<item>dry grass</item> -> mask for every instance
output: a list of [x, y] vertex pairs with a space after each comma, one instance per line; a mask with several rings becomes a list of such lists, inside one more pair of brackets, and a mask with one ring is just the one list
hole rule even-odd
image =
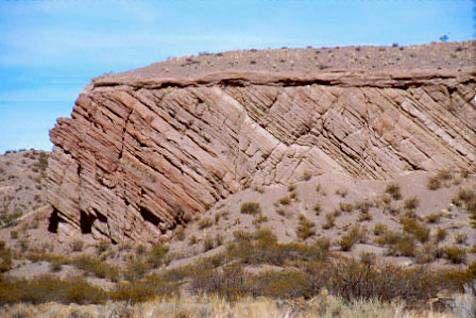
[[268, 298], [252, 298], [246, 297], [234, 302], [229, 302], [222, 298], [214, 296], [191, 297], [187, 298], [173, 297], [159, 298], [138, 304], [131, 304], [127, 302], [112, 302], [102, 305], [86, 305], [80, 306], [75, 304], [67, 305], [52, 303], [38, 305], [18, 304], [3, 308], [1, 314], [6, 317], [22, 317], [26, 318], [41, 317], [125, 317], [132, 318], [153, 317], [176, 318], [222, 317], [251, 318], [285, 317], [308, 318], [314, 317], [369, 318], [391, 317], [396, 318], [412, 317], [423, 318], [440, 318], [453, 317], [467, 308], [471, 308], [470, 296], [459, 296], [457, 305], [453, 311], [440, 312], [428, 310], [418, 311], [407, 310], [402, 302], [385, 303], [374, 299], [365, 301], [359, 300], [348, 302], [340, 298], [329, 295], [324, 289], [319, 296], [306, 301], [301, 300], [292, 302], [275, 300]]

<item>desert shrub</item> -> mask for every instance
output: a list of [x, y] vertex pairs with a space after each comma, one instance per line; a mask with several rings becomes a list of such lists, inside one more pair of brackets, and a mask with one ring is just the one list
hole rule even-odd
[[375, 225], [373, 231], [374, 235], [378, 236], [384, 234], [387, 230], [387, 226], [385, 224], [379, 223]]
[[281, 266], [286, 262], [320, 260], [326, 258], [329, 250], [329, 241], [325, 239], [317, 240], [314, 244], [291, 243], [278, 243], [276, 236], [272, 232], [267, 229], [261, 229], [255, 233], [252, 238], [246, 237], [245, 239], [232, 243], [227, 246], [227, 256], [231, 259], [238, 259], [245, 264], [260, 264], [264, 263]]
[[443, 248], [443, 251], [446, 259], [450, 261], [455, 264], [463, 263], [465, 261], [466, 255], [466, 249], [455, 246], [447, 246]]
[[232, 264], [226, 266], [222, 269], [218, 269], [198, 272], [192, 277], [191, 288], [194, 293], [200, 293], [215, 294], [229, 300], [233, 300], [247, 295], [254, 296], [263, 296], [275, 298], [282, 298], [309, 297], [312, 293], [312, 284], [305, 273], [287, 270], [279, 271], [270, 271], [258, 274], [248, 274], [244, 272], [240, 264]]
[[71, 264], [78, 268], [90, 273], [99, 278], [106, 278], [115, 281], [119, 280], [119, 272], [118, 268], [106, 262], [99, 259], [99, 258], [88, 255], [81, 255], [71, 260]]
[[309, 220], [303, 215], [301, 214], [299, 217], [298, 225], [296, 233], [298, 238], [302, 240], [305, 240], [310, 237], [314, 235], [315, 235], [315, 223], [314, 223]]
[[194, 245], [198, 243], [199, 241], [199, 240], [195, 235], [191, 235], [189, 239], [189, 243], [190, 245]]
[[205, 252], [210, 250], [214, 248], [215, 248], [215, 242], [212, 237], [208, 236], [206, 236], [202, 243], [203, 247], [203, 251]]
[[267, 216], [262, 214], [257, 214], [259, 215], [256, 215], [254, 220], [252, 222], [253, 225], [258, 226], [263, 223], [267, 222], [268, 221], [268, 217]]
[[403, 230], [408, 233], [411, 234], [421, 242], [423, 243], [428, 241], [430, 233], [430, 229], [425, 226], [424, 225], [419, 223], [415, 218], [405, 217], [400, 220], [400, 221], [403, 227]]
[[365, 251], [360, 253], [359, 258], [362, 263], [368, 265], [373, 265], [375, 262], [376, 256], [374, 253], [370, 252], [367, 252]]
[[175, 233], [175, 237], [180, 241], [183, 241], [185, 238], [185, 231], [183, 227], [179, 227], [179, 229], [178, 227]]
[[368, 212], [361, 212], [359, 215], [358, 220], [359, 222], [370, 221], [372, 220], [372, 215]]
[[353, 226], [347, 234], [343, 235], [341, 239], [339, 240], [339, 244], [343, 252], [344, 251], [350, 251], [353, 245], [358, 242], [364, 240], [366, 236], [365, 230], [358, 226]]
[[323, 229], [330, 229], [334, 227], [335, 225], [335, 220], [336, 218], [334, 214], [332, 213], [327, 213], [325, 219], [326, 217], [326, 221], [322, 226]]
[[430, 190], [436, 190], [442, 187], [441, 182], [436, 176], [432, 176], [434, 177], [429, 178], [427, 184], [427, 188]]
[[255, 202], [246, 202], [241, 205], [240, 212], [243, 214], [248, 214], [255, 215], [261, 213], [261, 208], [259, 203]]
[[109, 294], [112, 301], [126, 301], [134, 303], [143, 302], [150, 300], [159, 296], [170, 296], [178, 294], [178, 283], [172, 281], [156, 275], [152, 275], [140, 280], [138, 280], [127, 283], [119, 283]]
[[290, 192], [289, 196], [291, 198], [289, 199], [296, 200], [298, 199], [298, 195], [296, 191], [292, 191], [294, 192]]
[[195, 272], [190, 283], [190, 289], [195, 293], [200, 294], [198, 293], [216, 294], [229, 300], [233, 300], [243, 296], [249, 293], [249, 291], [243, 270], [240, 264], [231, 264], [219, 270], [203, 270], [199, 272]]
[[20, 251], [23, 253], [24, 253], [28, 250], [30, 246], [29, 242], [27, 238], [22, 238], [19, 242]]
[[233, 232], [233, 235], [236, 241], [240, 242], [243, 241], [250, 241], [253, 239], [253, 235], [251, 232], [241, 231], [243, 230], [238, 230]]
[[18, 239], [19, 235], [18, 236], [18, 231], [14, 230], [11, 230], [10, 234], [10, 238], [16, 240], [14, 239]]
[[0, 273], [6, 272], [7, 271], [11, 269], [12, 265], [12, 261], [13, 257], [11, 249], [7, 247], [4, 241], [0, 241]]
[[40, 152], [38, 158], [38, 162], [34, 164], [42, 171], [44, 172], [46, 169], [48, 165], [48, 159], [49, 155], [48, 154], [44, 152]]
[[30, 280], [18, 279], [20, 280], [0, 280], [0, 303], [30, 302], [35, 304], [49, 302], [57, 302], [66, 304], [73, 303], [83, 304], [98, 303], [104, 303], [108, 297], [102, 289], [91, 285], [81, 278], [77, 277], [62, 280], [48, 275], [44, 275]]
[[203, 217], [205, 218], [200, 219], [198, 223], [198, 228], [201, 230], [212, 226], [213, 223], [211, 219], [207, 217]]
[[442, 215], [440, 214], [442, 213], [433, 213], [425, 217], [425, 220], [429, 223], [438, 223]]
[[387, 264], [379, 265], [370, 265], [350, 259], [341, 259], [325, 264], [313, 264], [307, 268], [308, 276], [313, 279], [316, 291], [325, 286], [330, 293], [342, 297], [346, 300], [351, 301], [357, 299], [378, 299], [381, 301], [390, 301], [394, 299], [401, 299], [409, 303], [415, 303], [424, 301], [435, 296], [438, 291], [443, 288], [452, 288], [456, 289], [461, 288], [462, 281], [468, 281], [468, 276], [463, 279], [451, 277], [446, 275], [447, 272], [436, 272], [428, 270], [423, 267], [411, 268], [404, 268]]
[[398, 184], [394, 183], [389, 183], [391, 184], [388, 184], [385, 190], [385, 192], [391, 196], [394, 200], [400, 200], [402, 197], [400, 190], [400, 186]]
[[366, 214], [370, 212], [370, 208], [372, 207], [372, 203], [370, 201], [366, 200], [365, 200], [356, 204], [355, 203], [355, 208], [361, 212], [361, 213]]
[[432, 262], [436, 257], [436, 250], [435, 246], [431, 243], [430, 242], [425, 244], [416, 250], [415, 254], [415, 258], [416, 262], [420, 264]]
[[304, 171], [301, 177], [302, 180], [307, 181], [311, 179], [312, 175], [309, 171]]
[[392, 245], [390, 250], [393, 255], [400, 255], [404, 256], [411, 257], [415, 256], [415, 248], [416, 248], [414, 240], [411, 237], [407, 236], [403, 236], [399, 239], [398, 239], [396, 243]]
[[135, 249], [136, 254], [139, 255], [145, 255], [147, 251], [147, 250], [146, 246], [142, 244], [138, 244]]
[[412, 198], [405, 199], [404, 202], [404, 208], [407, 210], [412, 210], [416, 209], [419, 205], [419, 199], [416, 197], [410, 197]]
[[316, 215], [319, 215], [322, 209], [320, 203], [316, 203], [313, 208], [314, 211]]
[[466, 242], [467, 238], [467, 234], [465, 233], [457, 233], [455, 234], [454, 235], [454, 239], [457, 244], [464, 244]]
[[316, 192], [319, 192], [317, 193], [321, 192], [322, 188], [322, 186], [318, 183], [315, 188]]
[[85, 243], [81, 240], [75, 240], [71, 242], [70, 247], [73, 252], [78, 252], [82, 251], [84, 244]]
[[143, 278], [146, 273], [150, 270], [150, 265], [145, 261], [143, 259], [133, 258], [127, 264], [123, 273], [123, 275], [126, 280], [133, 281], [138, 280]]
[[295, 184], [289, 184], [287, 189], [288, 189], [289, 192], [293, 192], [296, 191], [297, 188]]
[[101, 254], [109, 250], [109, 249], [111, 245], [110, 241], [103, 239], [101, 240], [100, 240], [96, 243], [95, 247], [98, 254]]
[[291, 202], [291, 201], [290, 197], [286, 197], [288, 196], [284, 197], [283, 197], [278, 201], [279, 203], [280, 204], [285, 206], [290, 204]]
[[338, 188], [335, 193], [336, 194], [342, 197], [343, 198], [345, 198], [347, 196], [348, 192], [346, 189], [342, 188]]
[[383, 235], [379, 236], [376, 241], [378, 244], [385, 245], [389, 247], [389, 253], [392, 255], [399, 255], [411, 257], [415, 256], [415, 249], [416, 247], [413, 238], [408, 235], [403, 234], [398, 232], [386, 231]]
[[165, 256], [166, 256], [169, 250], [168, 246], [159, 243], [154, 245], [153, 245], [149, 253], [148, 258], [147, 260], [150, 265], [152, 268], [156, 268], [163, 264], [165, 260]]
[[353, 205], [350, 203], [340, 202], [339, 205], [339, 210], [343, 212], [347, 212], [348, 213], [353, 211]]
[[62, 265], [63, 264], [54, 262], [49, 264], [49, 268], [51, 272], [58, 272], [62, 270]]
[[453, 176], [449, 170], [440, 170], [438, 173], [430, 178], [429, 179], [427, 184], [427, 188], [431, 190], [436, 190], [443, 186], [443, 185], [448, 186], [449, 186], [451, 181], [453, 178]]
[[464, 188], [460, 189], [452, 200], [452, 201], [455, 205], [459, 207], [463, 207], [466, 211], [466, 212], [470, 214], [470, 221], [473, 228], [476, 228], [476, 192], [470, 189], [462, 189]]
[[447, 235], [447, 231], [446, 230], [442, 228], [438, 228], [435, 234], [435, 238], [436, 242], [440, 242], [444, 240], [445, 239]]
[[281, 207], [279, 208], [277, 208], [276, 211], [277, 214], [284, 217], [285, 215], [286, 217], [286, 209]]
[[261, 296], [284, 299], [303, 297], [309, 298], [313, 292], [313, 287], [312, 282], [306, 274], [300, 271], [285, 270], [281, 271], [270, 271], [255, 275], [247, 279], [247, 284], [250, 291], [253, 296]]
[[0, 228], [13, 226], [17, 224], [17, 220], [22, 216], [22, 213], [20, 212], [15, 212], [13, 213], [9, 213], [1, 214], [0, 217]]

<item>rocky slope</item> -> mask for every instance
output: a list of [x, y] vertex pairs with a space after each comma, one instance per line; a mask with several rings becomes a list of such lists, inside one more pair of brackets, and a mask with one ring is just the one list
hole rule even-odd
[[48, 153], [43, 151], [33, 150], [24, 150], [22, 151], [9, 151], [5, 154], [0, 156], [0, 227], [13, 221], [20, 216], [46, 204], [46, 200], [43, 181], [45, 177], [48, 158]]
[[[188, 70], [170, 73], [171, 66], [187, 68], [197, 63], [183, 65], [174, 60], [123, 74], [112, 74], [95, 79], [78, 98], [70, 118], [61, 118], [50, 134], [55, 147], [49, 159], [47, 197], [54, 209], [50, 219], [50, 230], [68, 234], [80, 232], [117, 242], [125, 239], [149, 241], [168, 239], [176, 226], [209, 209], [218, 201], [247, 188], [290, 183], [300, 179], [331, 172], [335, 177], [377, 180], [390, 180], [409, 171], [465, 170], [474, 171], [476, 143], [476, 74], [467, 51], [471, 43], [437, 45], [448, 50], [454, 47], [459, 63], [440, 63], [439, 67], [422, 61], [422, 69], [415, 68], [413, 58], [403, 60], [398, 68], [384, 67], [376, 71], [345, 64], [345, 69], [324, 69], [316, 63], [306, 68], [308, 50], [304, 50], [291, 68], [267, 68], [270, 61], [282, 54], [282, 50], [275, 51], [241, 53], [242, 57], [257, 54], [261, 57], [245, 68], [231, 64], [223, 70], [224, 63], [195, 72]], [[435, 47], [427, 46], [413, 50], [427, 56]], [[224, 53], [214, 59], [233, 60], [234, 53]], [[358, 50], [359, 54], [370, 54], [365, 50]]]

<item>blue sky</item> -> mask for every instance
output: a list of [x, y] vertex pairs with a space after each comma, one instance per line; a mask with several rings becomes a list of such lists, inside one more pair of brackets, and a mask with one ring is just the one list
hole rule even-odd
[[475, 39], [475, 2], [468, 0], [351, 1], [347, 0], [316, 1], [211, 1], [147, 0], [87, 1], [60, 0], [50, 1], [0, 1], [0, 153], [9, 149], [30, 148], [51, 149], [47, 134], [58, 116], [69, 116], [76, 97], [91, 78], [112, 71], [117, 72], [146, 65], [172, 56], [197, 53], [201, 51], [216, 51], [247, 48], [325, 46], [360, 44], [414, 44], [435, 41], [443, 34], [447, 34], [451, 41]]

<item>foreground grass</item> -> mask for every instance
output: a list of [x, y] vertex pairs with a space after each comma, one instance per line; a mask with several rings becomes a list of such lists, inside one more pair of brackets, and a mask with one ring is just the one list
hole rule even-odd
[[[329, 240], [321, 239], [308, 243], [280, 243], [270, 230], [261, 229], [254, 232], [235, 232], [235, 242], [227, 244], [223, 251], [213, 256], [201, 258], [191, 264], [172, 269], [160, 268], [167, 260], [168, 249], [158, 245], [137, 259], [123, 271], [99, 259], [85, 256], [35, 255], [35, 259], [45, 260], [52, 264], [70, 264], [101, 278], [108, 278], [116, 283], [109, 290], [99, 288], [84, 277], [69, 277], [62, 279], [52, 274], [26, 279], [16, 279], [0, 275], [0, 305], [15, 317], [57, 316], [94, 317], [97, 313], [109, 310], [130, 311], [127, 317], [157, 316], [196, 317], [224, 317], [228, 311], [238, 313], [230, 317], [302, 317], [330, 316], [358, 317], [357, 313], [363, 317], [404, 317], [410, 308], [419, 308], [421, 312], [412, 312], [412, 316], [425, 315], [432, 310], [434, 301], [442, 290], [450, 293], [451, 301], [437, 302], [438, 310], [448, 312], [467, 306], [459, 306], [454, 296], [462, 293], [464, 286], [474, 286], [467, 294], [473, 297], [476, 292], [476, 262], [457, 269], [432, 269], [425, 266], [400, 267], [395, 265], [360, 261], [339, 256], [329, 251]], [[61, 314], [75, 308], [79, 310], [92, 310], [92, 314]], [[194, 299], [190, 305], [197, 310], [185, 306], [189, 299]], [[151, 274], [151, 268], [160, 269]], [[24, 310], [17, 314], [12, 310]], [[292, 311], [293, 316], [285, 316]]]
[[358, 300], [348, 302], [341, 298], [331, 296], [324, 291], [319, 295], [307, 301], [301, 299], [290, 301], [275, 300], [268, 298], [242, 298], [234, 302], [230, 302], [218, 297], [203, 297], [177, 298], [177, 297], [157, 299], [138, 304], [132, 304], [128, 302], [111, 302], [101, 305], [64, 305], [56, 303], [47, 303], [38, 305], [18, 304], [4, 307], [2, 317], [105, 317], [127, 317], [131, 318], [154, 317], [194, 318], [203, 317], [244, 317], [248, 318], [285, 317], [301, 318], [314, 317], [372, 318], [383, 317], [431, 317], [435, 318], [442, 317], [472, 317], [464, 313], [471, 313], [471, 299], [461, 295], [457, 304], [453, 310], [444, 311], [426, 310], [411, 310], [405, 309], [405, 304], [401, 302], [383, 302], [373, 299], [364, 301]]

